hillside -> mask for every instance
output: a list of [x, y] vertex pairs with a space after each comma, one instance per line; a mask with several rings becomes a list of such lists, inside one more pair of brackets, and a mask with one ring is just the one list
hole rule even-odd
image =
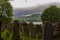
[[19, 17], [15, 17], [14, 20], [17, 20], [29, 22], [40, 22], [41, 20], [41, 16], [40, 18], [41, 14], [33, 14], [35, 15], [27, 16]]

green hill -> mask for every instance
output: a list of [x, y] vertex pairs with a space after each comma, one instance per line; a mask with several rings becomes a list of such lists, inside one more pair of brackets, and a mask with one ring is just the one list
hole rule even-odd
[[25, 16], [21, 17], [15, 17], [14, 20], [24, 21], [29, 22], [40, 22], [41, 21], [41, 17], [40, 16], [42, 15], [38, 14], [36, 14], [29, 16], [27, 16], [23, 17]]

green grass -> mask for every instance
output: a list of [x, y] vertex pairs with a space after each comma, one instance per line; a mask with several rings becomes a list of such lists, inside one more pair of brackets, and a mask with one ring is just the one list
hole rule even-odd
[[12, 36], [12, 33], [10, 33], [10, 37], [8, 39], [6, 36], [6, 32], [7, 32], [9, 31], [5, 29], [5, 31], [1, 33], [1, 35], [3, 39], [4, 40], [11, 40]]

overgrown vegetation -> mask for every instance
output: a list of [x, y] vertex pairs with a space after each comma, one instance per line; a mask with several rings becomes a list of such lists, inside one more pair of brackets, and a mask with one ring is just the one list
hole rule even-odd
[[58, 6], [53, 5], [51, 6], [50, 7], [45, 9], [42, 14], [41, 16], [41, 20], [44, 22], [45, 21], [55, 23], [56, 22], [60, 22], [60, 8], [56, 7]]

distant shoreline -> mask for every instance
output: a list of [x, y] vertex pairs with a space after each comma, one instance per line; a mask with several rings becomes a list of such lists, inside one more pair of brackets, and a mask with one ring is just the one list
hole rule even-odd
[[[32, 22], [34, 24], [42, 24], [42, 22]], [[29, 24], [30, 22], [26, 22]]]

